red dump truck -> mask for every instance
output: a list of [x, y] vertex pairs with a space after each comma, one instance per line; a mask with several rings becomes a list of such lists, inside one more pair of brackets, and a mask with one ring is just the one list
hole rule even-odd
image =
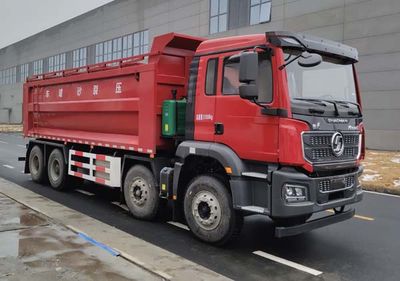
[[[224, 244], [239, 233], [245, 215], [260, 214], [268, 216], [276, 223], [275, 234], [278, 238], [293, 235], [351, 218], [355, 208], [347, 206], [362, 200], [362, 190], [358, 179], [362, 171], [361, 161], [364, 156], [364, 131], [359, 87], [354, 65], [358, 59], [357, 50], [343, 44], [309, 36], [287, 32], [268, 32], [264, 34], [248, 35], [216, 39], [207, 39], [172, 33], [159, 36], [154, 39], [150, 53], [113, 61], [29, 77], [24, 85], [23, 102], [24, 136], [30, 138], [25, 159], [25, 171], [37, 182], [48, 182], [55, 189], [60, 190], [73, 186], [72, 179], [82, 179], [120, 190], [126, 203], [135, 218], [152, 220], [160, 210], [163, 200], [171, 203], [174, 220], [186, 223], [197, 238], [213, 244]], [[334, 212], [312, 219], [312, 214], [334, 209]]]

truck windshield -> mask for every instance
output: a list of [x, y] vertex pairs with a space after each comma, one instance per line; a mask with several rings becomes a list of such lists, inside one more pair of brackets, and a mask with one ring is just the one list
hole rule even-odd
[[[302, 67], [295, 61], [286, 66], [289, 94], [292, 99], [309, 99], [322, 100], [343, 101], [357, 103], [357, 99], [354, 78], [352, 64], [344, 64], [339, 60], [323, 56], [323, 60], [318, 66], [312, 67]], [[300, 54], [300, 51], [290, 50], [285, 50], [285, 62]]]

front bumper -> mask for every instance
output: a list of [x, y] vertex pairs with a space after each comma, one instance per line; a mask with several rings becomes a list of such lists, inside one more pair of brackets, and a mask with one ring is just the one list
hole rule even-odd
[[[312, 178], [291, 168], [274, 171], [272, 176], [270, 216], [272, 217], [285, 218], [306, 215], [355, 203], [361, 201], [363, 196], [361, 187], [358, 178], [364, 169], [360, 166], [355, 172], [333, 176]], [[282, 188], [286, 184], [294, 184], [306, 187], [307, 191], [307, 201], [290, 203], [286, 202], [283, 195]], [[334, 183], [344, 181], [348, 178], [353, 178], [354, 181], [351, 187], [340, 188], [336, 190], [334, 189], [328, 192], [321, 192], [321, 182], [325, 182]]]
[[298, 225], [291, 226], [285, 227], [275, 227], [275, 236], [279, 238], [296, 235], [313, 230], [314, 229], [322, 227], [349, 219], [353, 217], [355, 213], [355, 209], [353, 208], [344, 212], [335, 214], [305, 222], [305, 223]]

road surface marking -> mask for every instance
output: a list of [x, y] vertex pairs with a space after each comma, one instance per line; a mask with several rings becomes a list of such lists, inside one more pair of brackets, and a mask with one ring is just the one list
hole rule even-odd
[[383, 193], [371, 191], [368, 191], [364, 190], [365, 193], [368, 193], [378, 195], [388, 196], [391, 197], [400, 198], [400, 196], [398, 195]]
[[168, 221], [167, 223], [177, 227], [185, 230], [190, 231], [189, 227], [183, 224], [178, 222]]
[[123, 209], [124, 209], [124, 210], [129, 212], [129, 210], [127, 206], [120, 203], [120, 202], [115, 201], [110, 203], [112, 203], [112, 204], [117, 206]]
[[14, 169], [14, 167], [10, 165], [4, 165], [2, 166], [10, 169]]
[[0, 140], [0, 143], [7, 144], [9, 144], [7, 142], [3, 141]]
[[277, 262], [296, 269], [313, 275], [316, 276], [318, 276], [322, 274], [323, 272], [307, 267], [302, 265], [285, 259], [266, 253], [262, 251], [254, 251], [253, 254], [257, 255], [270, 260]]
[[[374, 218], [360, 215], [354, 215], [354, 217], [360, 219], [368, 221], [372, 221], [376, 220]], [[325, 210], [330, 213], [334, 213], [334, 210], [330, 209], [329, 210]]]
[[95, 194], [84, 190], [78, 189], [77, 189], [74, 191], [90, 196], [94, 196]]
[[24, 148], [27, 148], [25, 147], [27, 146], [23, 145], [18, 144], [17, 146]]

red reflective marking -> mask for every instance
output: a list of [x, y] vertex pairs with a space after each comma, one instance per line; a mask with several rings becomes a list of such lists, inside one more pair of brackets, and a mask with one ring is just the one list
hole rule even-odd
[[74, 176], [81, 177], [83, 177], [83, 174], [78, 172], [74, 172]]
[[100, 178], [96, 178], [95, 182], [96, 181], [98, 183], [105, 184], [105, 180]]
[[96, 160], [102, 160], [102, 161], [106, 160], [106, 155], [96, 155]]
[[95, 169], [96, 171], [105, 172], [106, 168], [102, 166], [95, 166]]
[[83, 152], [81, 151], [75, 151], [74, 155], [79, 156], [83, 156]]
[[74, 161], [73, 164], [75, 166], [79, 167], [83, 167], [83, 163]]

